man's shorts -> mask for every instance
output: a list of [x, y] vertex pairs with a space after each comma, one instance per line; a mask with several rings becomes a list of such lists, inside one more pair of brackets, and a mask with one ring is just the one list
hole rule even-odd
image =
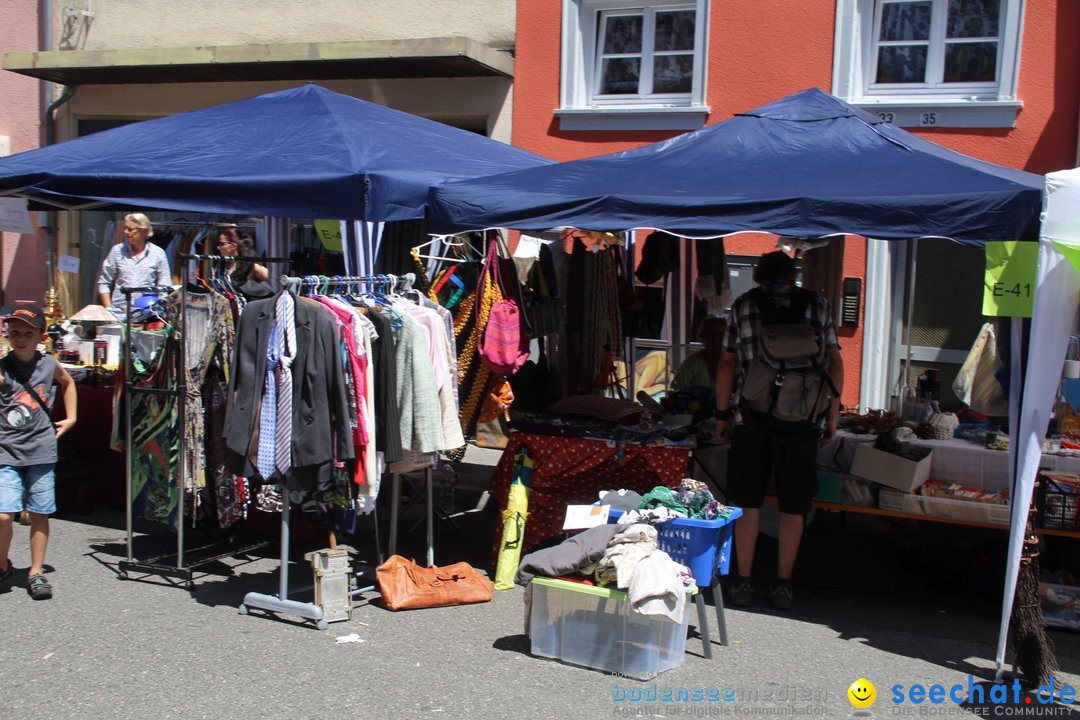
[[782, 421], [761, 413], [742, 409], [743, 424], [736, 426], [732, 441], [727, 482], [727, 498], [732, 505], [751, 509], [762, 507], [770, 478], [775, 474], [779, 510], [783, 513], [801, 515], [808, 513], [812, 506], [812, 498], [817, 494], [817, 455], [821, 433], [817, 427], [808, 422], [795, 423]]
[[18, 513], [24, 509], [24, 494], [27, 496], [25, 507], [30, 513], [48, 515], [56, 512], [54, 473], [54, 463], [26, 466], [16, 466], [0, 465], [0, 513]]

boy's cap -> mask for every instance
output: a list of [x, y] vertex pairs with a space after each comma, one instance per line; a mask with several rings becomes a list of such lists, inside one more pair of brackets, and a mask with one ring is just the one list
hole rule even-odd
[[22, 321], [42, 331], [46, 329], [46, 319], [43, 311], [41, 307], [36, 305], [26, 305], [24, 306], [17, 306], [6, 311], [3, 316], [4, 321], [14, 319]]

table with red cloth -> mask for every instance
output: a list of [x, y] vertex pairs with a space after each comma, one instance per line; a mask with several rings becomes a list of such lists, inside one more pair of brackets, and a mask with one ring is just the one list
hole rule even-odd
[[[693, 446], [645, 445], [600, 439], [552, 436], [528, 433], [515, 433], [510, 436], [491, 481], [491, 494], [501, 509], [505, 509], [514, 472], [515, 459], [523, 448], [534, 461], [523, 545], [523, 554], [543, 541], [562, 534], [566, 505], [591, 504], [597, 500], [599, 491], [625, 488], [644, 494], [659, 485], [676, 487], [685, 476]], [[501, 538], [500, 524], [493, 550], [497, 556]]]
[[[123, 509], [125, 502], [125, 481], [124, 454], [109, 449], [113, 422], [113, 386], [110, 376], [107, 381], [76, 382], [77, 404], [77, 421], [65, 440], [56, 471], [58, 504], [62, 510], [89, 513], [95, 505], [103, 505], [112, 509]], [[54, 419], [66, 416], [61, 393], [57, 393], [57, 399], [53, 414]]]

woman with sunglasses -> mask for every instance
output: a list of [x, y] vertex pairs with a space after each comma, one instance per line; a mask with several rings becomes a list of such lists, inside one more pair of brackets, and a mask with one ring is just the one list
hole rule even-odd
[[[239, 233], [236, 227], [224, 227], [219, 231], [218, 242], [218, 254], [228, 257], [256, 257], [256, 253], [253, 239], [250, 235]], [[268, 280], [269, 273], [265, 265], [255, 262], [229, 262], [226, 267], [230, 280], [238, 287], [249, 280], [264, 282]]]

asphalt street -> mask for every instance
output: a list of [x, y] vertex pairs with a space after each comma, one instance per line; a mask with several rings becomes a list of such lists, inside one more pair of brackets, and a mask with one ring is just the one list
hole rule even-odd
[[[714, 659], [704, 659], [700, 640], [692, 629], [683, 665], [643, 682], [533, 656], [523, 631], [523, 589], [499, 592], [489, 604], [393, 613], [379, 606], [377, 593], [366, 594], [349, 619], [320, 632], [308, 623], [256, 613], [242, 617], [236, 609], [247, 591], [277, 592], [277, 551], [274, 545], [200, 568], [193, 594], [164, 582], [119, 581], [116, 564], [125, 555], [123, 514], [99, 507], [90, 515], [62, 515], [54, 521], [49, 556], [55, 598], [35, 603], [25, 592], [28, 551], [24, 528], [18, 527], [12, 555], [17, 571], [14, 584], [0, 586], [0, 613], [5, 631], [0, 648], [0, 717], [108, 718], [541, 718], [779, 716], [831, 717], [976, 715], [1003, 717], [1047, 708], [1021, 700], [1018, 705], [911, 702], [911, 687], [967, 687], [991, 682], [999, 600], [994, 591], [995, 550], [1004, 533], [947, 532], [921, 524], [889, 528], [861, 526], [850, 518], [820, 518], [811, 528], [800, 564], [797, 604], [792, 613], [774, 613], [764, 601], [748, 610], [727, 609], [730, 646], [714, 645]], [[484, 567], [489, 556], [496, 513], [491, 509], [459, 518], [459, 528], [440, 521], [436, 559], [439, 564], [465, 559]], [[1054, 630], [1062, 683], [1080, 687], [1080, 642], [1074, 633]], [[863, 711], [852, 706], [846, 690], [861, 677], [877, 686], [877, 702]], [[297, 547], [291, 573], [298, 587], [312, 577]], [[137, 538], [136, 552], [148, 552], [168, 536], [159, 530]], [[401, 553], [422, 558], [422, 530], [407, 537]], [[669, 692], [675, 697], [686, 687], [686, 700], [650, 701]], [[1058, 704], [1054, 717], [1069, 716], [1071, 708]], [[352, 634], [363, 642], [337, 643], [338, 638]], [[895, 703], [897, 685], [905, 701]]]

